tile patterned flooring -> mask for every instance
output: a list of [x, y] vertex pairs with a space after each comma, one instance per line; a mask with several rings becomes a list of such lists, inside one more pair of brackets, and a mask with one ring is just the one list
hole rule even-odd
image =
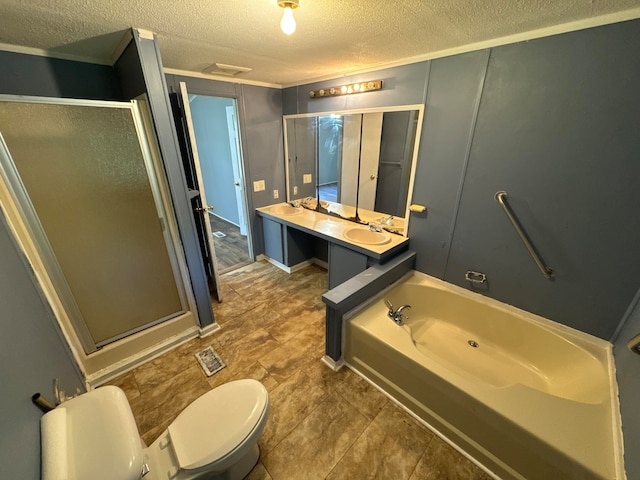
[[222, 273], [229, 271], [235, 268], [240, 264], [245, 264], [250, 262], [250, 258], [248, 252], [248, 243], [247, 236], [241, 235], [240, 228], [221, 218], [215, 215], [210, 213], [209, 217], [213, 233], [219, 231], [227, 235], [221, 238], [213, 237], [219, 271]]
[[[327, 276], [325, 270], [313, 265], [290, 275], [265, 262], [256, 262], [222, 276], [224, 302], [213, 304], [215, 317], [223, 330], [203, 339], [194, 339], [110, 382], [124, 390], [130, 402], [143, 439], [149, 445], [188, 404], [210, 389], [228, 381], [241, 378], [253, 378], [262, 382], [269, 391], [271, 406], [270, 416], [259, 443], [261, 454], [260, 460], [247, 478], [251, 480], [375, 479], [410, 480], [470, 479], [489, 480], [489, 476], [417, 422], [360, 377], [346, 368], [334, 373], [319, 360], [324, 354], [324, 306], [320, 297], [326, 290]], [[193, 355], [211, 344], [228, 366], [207, 379]]]

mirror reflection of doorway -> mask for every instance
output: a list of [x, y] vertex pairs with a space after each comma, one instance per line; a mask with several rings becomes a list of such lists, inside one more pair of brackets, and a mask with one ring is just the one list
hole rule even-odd
[[199, 159], [201, 175], [208, 204], [213, 206], [213, 210], [208, 213], [212, 232], [219, 274], [236, 269], [253, 261], [247, 219], [246, 201], [237, 114], [236, 99], [228, 98], [189, 94], [189, 103]]
[[340, 174], [342, 163], [343, 118], [339, 115], [332, 115], [318, 118], [318, 197], [322, 200], [340, 203]]

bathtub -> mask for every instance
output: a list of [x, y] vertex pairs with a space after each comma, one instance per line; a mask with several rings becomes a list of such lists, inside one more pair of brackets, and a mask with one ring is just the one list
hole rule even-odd
[[[420, 273], [411, 273], [344, 318], [343, 349], [345, 362], [425, 422], [433, 430], [499, 478], [530, 479], [624, 479], [619, 410], [611, 348], [608, 342]], [[410, 303], [404, 325], [398, 326], [388, 317], [384, 299], [390, 300], [395, 307]]]

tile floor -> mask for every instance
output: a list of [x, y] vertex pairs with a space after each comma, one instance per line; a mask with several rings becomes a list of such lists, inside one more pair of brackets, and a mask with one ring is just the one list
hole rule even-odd
[[[224, 301], [220, 304], [214, 303], [214, 315], [223, 330], [203, 339], [194, 339], [110, 382], [123, 388], [129, 399], [144, 442], [151, 443], [188, 404], [210, 389], [233, 379], [253, 378], [262, 382], [270, 393], [271, 413], [260, 441], [261, 456], [259, 462], [247, 478], [252, 480], [373, 479], [413, 480], [460, 479], [489, 480], [489, 476], [413, 419], [360, 377], [346, 368], [334, 373], [320, 361], [324, 351], [324, 306], [320, 297], [326, 290], [327, 276], [325, 270], [313, 265], [289, 276], [266, 262], [257, 262], [222, 276]], [[208, 379], [201, 370], [193, 354], [209, 345], [213, 346], [228, 366]]]
[[231, 271], [239, 265], [250, 263], [250, 258], [248, 252], [248, 240], [246, 235], [242, 235], [239, 227], [211, 213], [209, 215], [212, 232], [223, 232], [226, 236], [221, 238], [213, 236], [215, 250], [218, 268], [220, 273]]

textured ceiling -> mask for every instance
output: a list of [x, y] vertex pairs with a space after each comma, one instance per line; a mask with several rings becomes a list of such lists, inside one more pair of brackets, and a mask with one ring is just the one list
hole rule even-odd
[[398, 1], [354, 0], [343, 2], [335, 0], [300, 0], [300, 7], [294, 11], [298, 30], [291, 36], [284, 35], [278, 27], [282, 13], [275, 0], [246, 0], [242, 1], [196, 0], [0, 0], [0, 43], [46, 50], [55, 55], [81, 58], [96, 62], [109, 63], [126, 30], [132, 26], [156, 32], [165, 68], [201, 72], [215, 62], [249, 67], [253, 70], [240, 76], [245, 79], [284, 85], [366, 69], [414, 58], [425, 58], [434, 53], [553, 26], [608, 15], [601, 23], [640, 16], [640, 0], [408, 0]]

